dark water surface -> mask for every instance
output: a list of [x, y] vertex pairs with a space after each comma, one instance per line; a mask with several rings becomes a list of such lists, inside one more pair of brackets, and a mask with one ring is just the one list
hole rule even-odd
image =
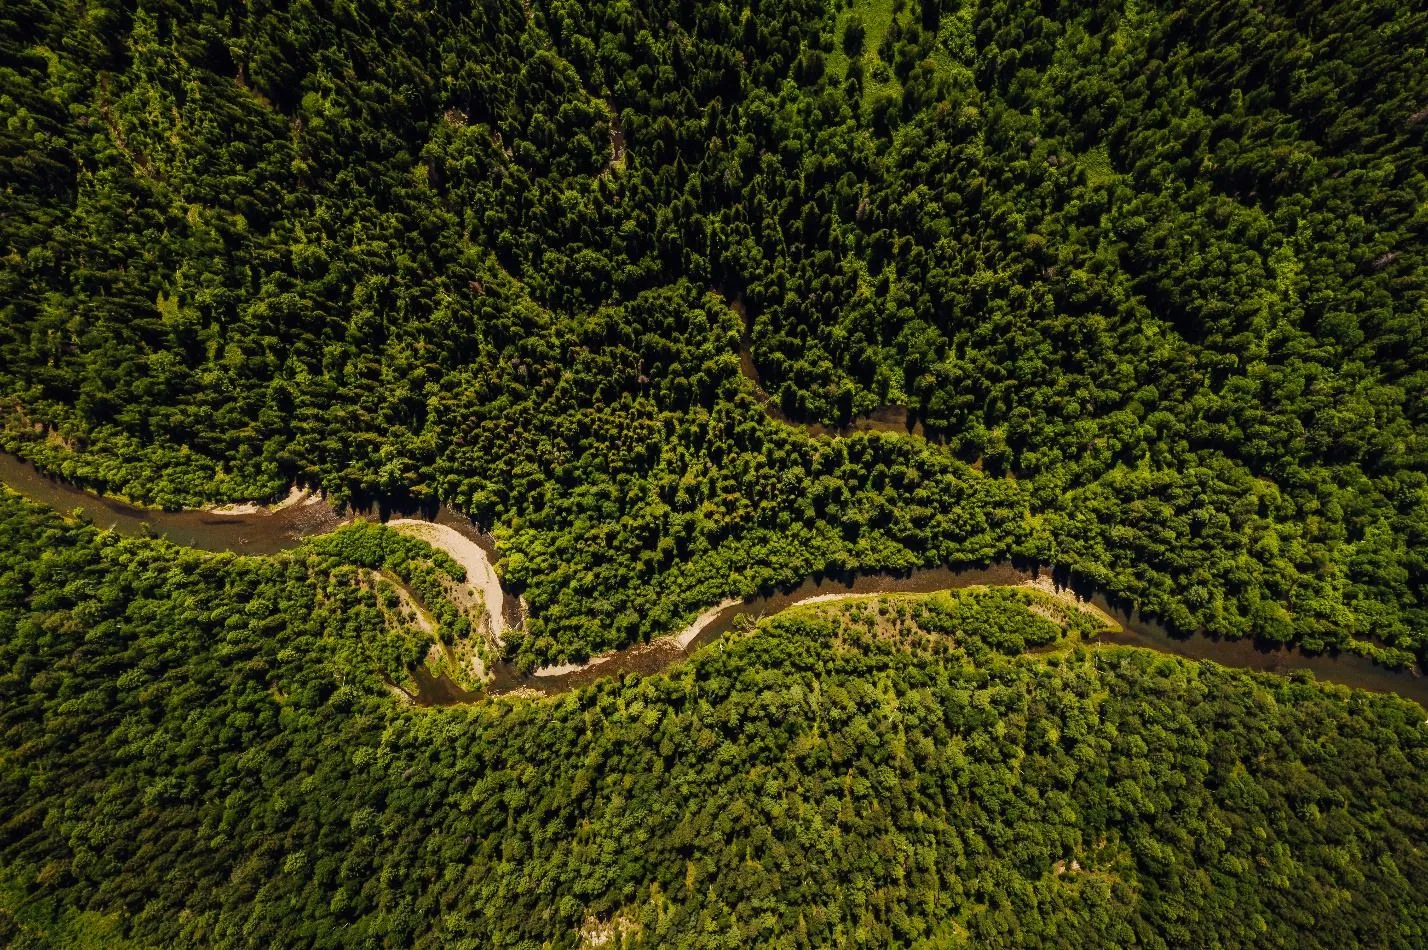
[[[527, 686], [548, 694], [562, 692], [601, 678], [624, 673], [654, 673], [728, 631], [743, 615], [756, 619], [776, 614], [812, 597], [834, 594], [927, 593], [983, 585], [1016, 585], [1038, 576], [1038, 568], [999, 563], [986, 567], [920, 569], [901, 575], [878, 573], [812, 580], [771, 594], [755, 596], [725, 609], [682, 652], [666, 641], [618, 651], [600, 665], [558, 677], [498, 680], [491, 685], [495, 692]], [[1153, 619], [1111, 603], [1101, 594], [1082, 591], [1092, 604], [1112, 616], [1124, 631], [1100, 636], [1093, 646], [1133, 646], [1198, 660], [1211, 660], [1231, 667], [1285, 674], [1306, 669], [1320, 679], [1377, 692], [1396, 693], [1428, 707], [1428, 678], [1408, 670], [1394, 671], [1361, 656], [1345, 653], [1308, 654], [1297, 648], [1273, 648], [1252, 640], [1222, 640], [1203, 635], [1178, 637]]]
[[107, 498], [40, 472], [32, 464], [6, 453], [0, 453], [0, 482], [23, 495], [68, 515], [78, 509], [99, 528], [110, 528], [128, 536], [158, 535], [181, 545], [212, 551], [231, 551], [249, 554], [271, 554], [296, 545], [305, 537], [330, 531], [343, 520], [329, 505], [321, 502], [299, 505], [280, 510], [241, 515], [223, 515], [199, 509], [173, 511], [145, 508]]
[[[295, 546], [307, 537], [329, 531], [354, 516], [382, 520], [395, 516], [418, 517], [450, 526], [480, 545], [493, 562], [498, 558], [492, 539], [466, 516], [443, 505], [416, 511], [381, 504], [343, 516], [323, 501], [246, 515], [220, 515], [203, 510], [165, 511], [137, 507], [95, 495], [75, 485], [44, 475], [28, 462], [0, 452], [0, 482], [24, 495], [67, 514], [79, 509], [96, 525], [127, 535], [161, 534], [175, 543], [211, 551], [269, 554]], [[875, 573], [813, 579], [788, 589], [751, 597], [722, 611], [684, 651], [664, 640], [620, 650], [598, 665], [556, 677], [523, 677], [507, 664], [495, 664], [487, 693], [498, 694], [526, 688], [549, 694], [563, 692], [611, 675], [658, 672], [729, 630], [740, 617], [767, 617], [814, 596], [833, 594], [928, 593], [971, 586], [1016, 584], [1036, 576], [1037, 568], [1002, 563], [984, 567], [919, 569], [903, 575]], [[1428, 679], [1414, 671], [1394, 671], [1351, 653], [1307, 654], [1296, 648], [1273, 647], [1250, 640], [1224, 640], [1201, 635], [1177, 637], [1153, 619], [1112, 603], [1096, 591], [1079, 591], [1123, 626], [1123, 633], [1102, 636], [1100, 644], [1135, 646], [1197, 660], [1211, 660], [1227, 666], [1285, 674], [1305, 669], [1323, 680], [1374, 691], [1396, 693], [1428, 707]], [[479, 698], [421, 666], [413, 672], [421, 705], [447, 705]], [[522, 621], [519, 597], [505, 597], [507, 625], [516, 626]]]

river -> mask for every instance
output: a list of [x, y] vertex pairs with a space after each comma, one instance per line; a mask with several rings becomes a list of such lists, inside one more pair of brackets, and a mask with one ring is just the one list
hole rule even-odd
[[[382, 520], [395, 516], [416, 517], [451, 527], [480, 546], [493, 563], [498, 556], [491, 538], [466, 516], [443, 505], [428, 513], [380, 507], [343, 515], [319, 499], [283, 509], [228, 515], [198, 509], [172, 512], [140, 508], [98, 496], [72, 484], [48, 476], [14, 456], [0, 452], [0, 481], [27, 497], [66, 513], [79, 509], [97, 525], [126, 535], [161, 534], [176, 543], [211, 551], [268, 554], [296, 546], [306, 537], [328, 531], [356, 516]], [[999, 563], [988, 566], [920, 569], [903, 575], [859, 574], [811, 579], [797, 586], [732, 602], [709, 618], [684, 649], [673, 635], [615, 652], [581, 668], [551, 676], [523, 676], [507, 663], [493, 664], [487, 692], [492, 695], [522, 691], [557, 694], [614, 674], [658, 672], [729, 630], [740, 617], [763, 618], [813, 598], [841, 594], [924, 593], [983, 585], [1019, 585], [1047, 572], [1035, 567]], [[1413, 671], [1396, 671], [1349, 653], [1308, 654], [1297, 648], [1272, 648], [1252, 640], [1224, 640], [1201, 635], [1178, 637], [1154, 621], [1087, 589], [1076, 591], [1123, 626], [1123, 632], [1100, 637], [1099, 644], [1134, 646], [1198, 660], [1209, 660], [1233, 667], [1285, 674], [1306, 669], [1322, 680], [1374, 691], [1397, 693], [1428, 708], [1428, 679]], [[480, 698], [422, 667], [414, 672], [420, 705], [445, 705]], [[509, 595], [502, 600], [507, 627], [522, 623], [520, 599]]]
[[[499, 558], [493, 538], [462, 513], [441, 504], [425, 510], [412, 507], [378, 505], [339, 513], [318, 494], [292, 506], [231, 514], [205, 509], [165, 510], [141, 507], [97, 495], [72, 483], [41, 473], [33, 464], [0, 451], [0, 482], [27, 497], [69, 515], [77, 509], [98, 527], [113, 529], [126, 536], [162, 536], [177, 544], [206, 551], [266, 555], [294, 547], [308, 537], [328, 532], [356, 517], [380, 521], [404, 518], [418, 519], [449, 527], [475, 543], [493, 563]], [[503, 598], [503, 617], [506, 627], [520, 624], [523, 615], [519, 598]]]
[[730, 309], [739, 316], [742, 328], [739, 352], [741, 374], [753, 385], [755, 395], [770, 418], [782, 423], [799, 428], [813, 436], [841, 437], [861, 432], [867, 433], [878, 432], [919, 436], [937, 441], [936, 433], [930, 433], [917, 413], [905, 405], [888, 404], [856, 417], [839, 426], [830, 426], [820, 422], [798, 419], [785, 412], [774, 397], [764, 389], [762, 377], [753, 358], [752, 349], [751, 325], [744, 299], [741, 294], [730, 298], [726, 296]]
[[[901, 575], [875, 573], [809, 580], [792, 588], [750, 597], [719, 612], [683, 650], [667, 639], [611, 653], [596, 666], [555, 677], [497, 680], [491, 685], [497, 691], [531, 687], [545, 693], [562, 692], [604, 677], [629, 672], [654, 673], [728, 631], [740, 617], [763, 618], [818, 597], [891, 593], [929, 593], [981, 585], [1004, 586], [1025, 584], [1046, 570], [998, 562], [986, 567], [920, 569]], [[1197, 660], [1211, 660], [1231, 667], [1284, 674], [1302, 670], [1312, 671], [1318, 679], [1373, 691], [1394, 693], [1416, 701], [1428, 710], [1428, 678], [1411, 671], [1390, 669], [1351, 653], [1308, 654], [1297, 648], [1272, 648], [1252, 640], [1225, 640], [1202, 635], [1179, 637], [1154, 620], [1110, 601], [1099, 592], [1077, 592], [1123, 627], [1121, 632], [1101, 635], [1093, 646], [1134, 646]]]
[[308, 536], [328, 532], [344, 520], [329, 506], [318, 499], [278, 510], [229, 515], [201, 509], [170, 511], [138, 507], [91, 493], [75, 485], [41, 473], [33, 464], [0, 451], [0, 481], [25, 496], [67, 514], [79, 509], [97, 526], [131, 536], [162, 535], [177, 544], [212, 551], [232, 551], [250, 554], [271, 554], [293, 546]]

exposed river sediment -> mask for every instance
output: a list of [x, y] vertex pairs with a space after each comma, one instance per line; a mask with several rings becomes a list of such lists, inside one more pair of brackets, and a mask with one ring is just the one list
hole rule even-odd
[[[1046, 583], [1053, 573], [1035, 566], [1000, 563], [982, 566], [926, 568], [902, 574], [868, 573], [811, 579], [790, 588], [722, 602], [710, 608], [681, 631], [599, 657], [585, 663], [545, 668], [527, 677], [505, 663], [492, 664], [485, 696], [517, 692], [560, 693], [613, 674], [658, 672], [729, 630], [741, 617], [760, 618], [809, 602], [852, 596], [901, 593], [927, 593], [977, 586], [1036, 585], [1068, 591], [1064, 585]], [[21, 494], [66, 513], [79, 509], [98, 526], [129, 535], [161, 534], [175, 543], [213, 551], [268, 554], [297, 546], [307, 537], [328, 531], [355, 517], [384, 518], [385, 511], [340, 514], [318, 497], [297, 498], [285, 505], [241, 507], [224, 514], [210, 510], [163, 511], [140, 508], [94, 494], [38, 472], [31, 464], [0, 452], [0, 481]], [[1393, 692], [1428, 706], [1428, 679], [1411, 670], [1392, 670], [1350, 653], [1309, 654], [1297, 648], [1271, 647], [1253, 640], [1225, 640], [1201, 635], [1177, 636], [1155, 621], [1094, 591], [1076, 588], [1075, 596], [1121, 627], [1119, 632], [1102, 636], [1098, 643], [1110, 646], [1134, 646], [1198, 660], [1209, 660], [1233, 667], [1285, 674], [1308, 669], [1320, 679], [1379, 692]], [[493, 616], [492, 631], [497, 637], [523, 622], [521, 601], [502, 591], [492, 563], [498, 558], [492, 539], [465, 516], [442, 505], [429, 517], [402, 517], [396, 526], [440, 547], [466, 568], [469, 586], [480, 593]], [[421, 667], [414, 671], [420, 705], [444, 705], [482, 698]]]

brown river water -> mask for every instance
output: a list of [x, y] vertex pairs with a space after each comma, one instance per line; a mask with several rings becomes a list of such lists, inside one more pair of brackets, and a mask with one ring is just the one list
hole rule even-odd
[[[929, 593], [981, 585], [1017, 585], [1036, 578], [1039, 569], [998, 562], [986, 567], [919, 569], [903, 575], [861, 574], [807, 581], [795, 587], [749, 598], [724, 610], [682, 651], [664, 640], [616, 652], [599, 665], [558, 677], [502, 681], [499, 677], [491, 686], [497, 692], [525, 686], [546, 693], [562, 692], [610, 675], [657, 672], [731, 629], [741, 615], [755, 619], [776, 614], [811, 598], [839, 594]], [[1269, 648], [1252, 640], [1224, 640], [1202, 635], [1179, 637], [1152, 619], [1113, 603], [1097, 592], [1078, 592], [1122, 626], [1122, 632], [1102, 635], [1093, 647], [1133, 646], [1197, 660], [1208, 660], [1238, 668], [1284, 674], [1306, 669], [1322, 680], [1379, 692], [1394, 693], [1412, 699], [1428, 709], [1428, 679], [1414, 671], [1390, 669], [1350, 653], [1308, 654], [1299, 649]]]
[[[79, 509], [96, 525], [127, 535], [159, 534], [178, 544], [212, 551], [269, 554], [296, 546], [306, 537], [329, 531], [355, 516], [384, 520], [401, 512], [378, 508], [342, 515], [322, 501], [277, 510], [238, 515], [221, 515], [204, 510], [166, 511], [141, 508], [101, 497], [37, 471], [32, 464], [0, 452], [0, 484], [67, 514]], [[920, 569], [902, 575], [858, 574], [809, 580], [792, 588], [753, 596], [723, 609], [684, 650], [665, 639], [615, 652], [597, 664], [558, 676], [522, 676], [506, 663], [494, 664], [486, 696], [528, 689], [545, 694], [561, 693], [611, 675], [657, 673], [728, 631], [740, 617], [764, 618], [813, 597], [841, 594], [924, 593], [983, 585], [1019, 584], [1037, 576], [1037, 568], [1002, 564], [978, 567]], [[1202, 635], [1176, 636], [1154, 620], [1112, 602], [1096, 591], [1077, 590], [1122, 625], [1124, 632], [1102, 636], [1098, 644], [1133, 646], [1238, 668], [1286, 674], [1305, 669], [1320, 679], [1377, 692], [1397, 693], [1428, 708], [1428, 679], [1414, 671], [1396, 671], [1349, 653], [1306, 654], [1300, 649], [1271, 648], [1252, 640], [1223, 640]], [[413, 672], [419, 705], [449, 705], [483, 698], [421, 667]], [[491, 539], [464, 515], [442, 505], [425, 518], [452, 527], [479, 544], [494, 562], [498, 556]], [[519, 597], [505, 597], [508, 625], [521, 623]]]

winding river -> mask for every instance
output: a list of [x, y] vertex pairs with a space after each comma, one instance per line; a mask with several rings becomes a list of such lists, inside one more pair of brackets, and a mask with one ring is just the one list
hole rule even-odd
[[937, 433], [928, 431], [919, 414], [906, 406], [893, 404], [881, 406], [866, 414], [854, 417], [844, 424], [837, 426], [797, 418], [785, 412], [774, 397], [764, 389], [762, 376], [753, 358], [750, 320], [742, 294], [731, 297], [725, 295], [728, 305], [738, 316], [743, 328], [739, 351], [741, 374], [752, 384], [755, 395], [770, 418], [782, 423], [799, 428], [813, 436], [841, 437], [860, 432], [880, 432], [920, 436], [938, 442]]
[[[228, 515], [209, 510], [162, 511], [140, 508], [102, 497], [39, 472], [32, 464], [0, 452], [0, 481], [27, 497], [66, 513], [79, 509], [97, 525], [126, 535], [161, 534], [176, 543], [211, 551], [268, 554], [296, 546], [306, 537], [331, 530], [355, 516], [383, 520], [399, 515], [445, 525], [475, 543], [493, 563], [497, 556], [492, 539], [462, 514], [443, 505], [428, 513], [374, 509], [341, 515], [318, 497], [287, 506]], [[527, 677], [505, 663], [494, 664], [486, 696], [522, 692], [554, 695], [611, 675], [658, 672], [729, 630], [740, 617], [765, 617], [813, 599], [887, 593], [925, 593], [983, 585], [1019, 585], [1048, 573], [1035, 567], [1000, 563], [987, 566], [919, 569], [903, 575], [872, 573], [812, 579], [789, 589], [760, 594], [712, 608], [683, 632], [602, 656], [580, 666], [547, 668]], [[1299, 649], [1271, 648], [1251, 640], [1221, 640], [1202, 635], [1179, 637], [1153, 620], [1112, 602], [1096, 591], [1076, 592], [1120, 624], [1123, 631], [1101, 636], [1097, 646], [1134, 646], [1198, 660], [1210, 660], [1232, 667], [1285, 674], [1304, 669], [1323, 680], [1374, 691], [1396, 693], [1428, 707], [1428, 679], [1413, 671], [1394, 671], [1351, 653], [1308, 654]], [[429, 706], [467, 702], [482, 698], [420, 666], [413, 674], [418, 687], [416, 703]], [[503, 597], [504, 626], [517, 626], [522, 620], [519, 598]]]
[[219, 510], [194, 509], [171, 511], [138, 507], [91, 493], [83, 488], [42, 473], [35, 466], [12, 455], [0, 451], [0, 481], [22, 495], [67, 514], [79, 509], [99, 527], [110, 528], [128, 536], [161, 535], [178, 544], [210, 551], [232, 551], [250, 554], [270, 554], [292, 547], [308, 536], [328, 532], [344, 520], [318, 497], [285, 508], [226, 515]]

